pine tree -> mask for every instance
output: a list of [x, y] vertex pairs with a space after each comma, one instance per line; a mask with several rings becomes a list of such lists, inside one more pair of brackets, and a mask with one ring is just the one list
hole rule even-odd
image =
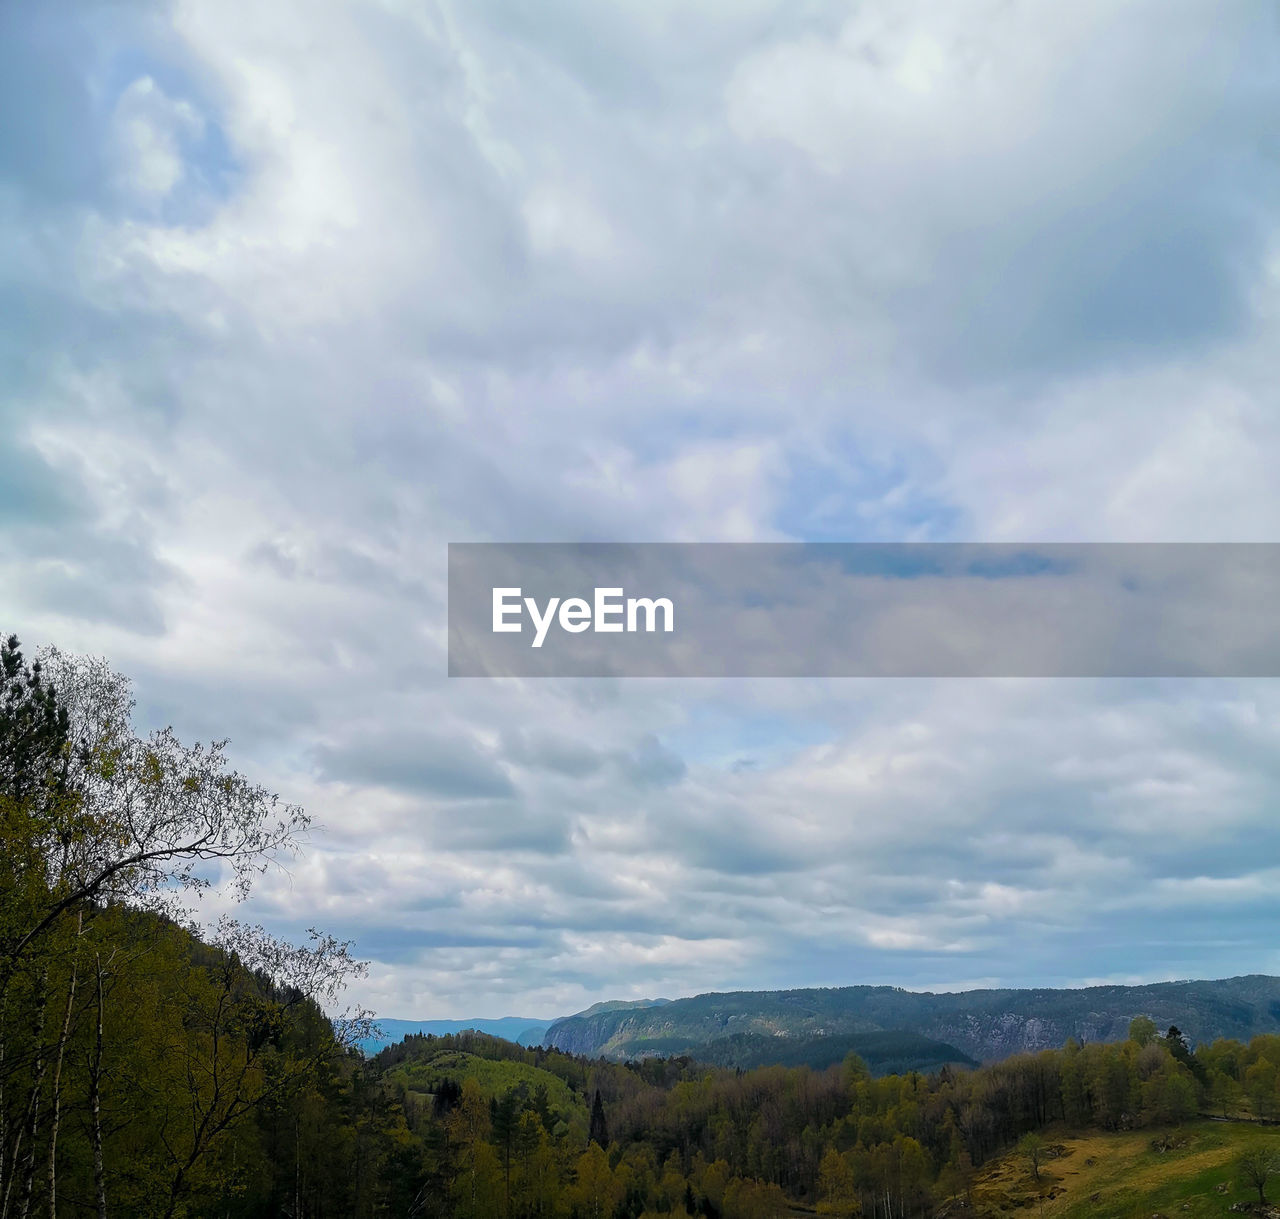
[[589, 1134], [588, 1139], [589, 1143], [594, 1142], [603, 1149], [608, 1147], [608, 1137], [606, 1120], [600, 1090], [596, 1089], [590, 1117]]

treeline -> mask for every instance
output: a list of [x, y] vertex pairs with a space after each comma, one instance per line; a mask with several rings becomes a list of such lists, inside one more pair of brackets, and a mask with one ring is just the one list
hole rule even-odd
[[[1125, 1043], [1078, 1045], [1013, 1058], [979, 1069], [874, 1078], [856, 1054], [828, 1070], [765, 1068], [743, 1072], [707, 1068], [686, 1058], [618, 1064], [511, 1045], [483, 1035], [413, 1038], [380, 1054], [370, 1066], [431, 1164], [440, 1215], [632, 1219], [668, 1214], [753, 1219], [793, 1213], [795, 1204], [829, 1215], [892, 1219], [924, 1218], [968, 1191], [981, 1164], [1013, 1147], [1022, 1136], [1058, 1122], [1073, 1128], [1167, 1130], [1211, 1107], [1231, 1116], [1267, 1117], [1280, 1111], [1280, 1037], [1262, 1036], [1247, 1044], [1223, 1040], [1192, 1051], [1175, 1027], [1160, 1035], [1150, 1020], [1137, 1018]], [[569, 1085], [568, 1109], [548, 1104], [548, 1089], [523, 1079], [505, 1088], [470, 1059], [532, 1067]]]

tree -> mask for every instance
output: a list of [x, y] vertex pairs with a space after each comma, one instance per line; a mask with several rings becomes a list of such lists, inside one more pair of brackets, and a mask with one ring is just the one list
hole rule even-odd
[[1040, 1180], [1042, 1166], [1046, 1152], [1045, 1144], [1042, 1138], [1034, 1132], [1029, 1132], [1020, 1139], [1017, 1148], [1018, 1152], [1026, 1161], [1036, 1181]]
[[724, 1219], [773, 1219], [777, 1216], [787, 1214], [791, 1209], [784, 1194], [776, 1184], [767, 1184], [756, 1180], [735, 1177], [730, 1180], [725, 1190], [722, 1211]]
[[1184, 1035], [1176, 1026], [1171, 1026], [1165, 1036], [1165, 1044], [1176, 1062], [1185, 1067], [1199, 1085], [1204, 1086], [1209, 1082], [1204, 1062], [1193, 1055]]
[[588, 1141], [596, 1143], [602, 1148], [606, 1148], [609, 1142], [607, 1127], [600, 1090], [596, 1088], [590, 1118]]
[[27, 665], [15, 635], [0, 642], [0, 842], [0, 997], [6, 992], [21, 955], [18, 947], [34, 923], [39, 921], [48, 905], [51, 875], [72, 841], [75, 825], [67, 795], [66, 772], [69, 749], [69, 713], [53, 684], [48, 681], [40, 661]]
[[319, 1003], [333, 1002], [351, 976], [364, 968], [350, 957], [349, 945], [311, 929], [311, 945], [302, 948], [277, 940], [259, 927], [247, 927], [226, 918], [220, 922], [215, 945], [219, 954], [212, 966], [192, 975], [183, 992], [185, 1009], [168, 1026], [170, 1053], [189, 1083], [173, 1106], [178, 1118], [162, 1137], [170, 1174], [166, 1219], [176, 1212], [193, 1171], [211, 1156], [217, 1142], [262, 1105], [298, 1094], [310, 1081], [316, 1068], [337, 1049], [352, 1044], [369, 1031], [365, 1016], [338, 1022], [336, 1046], [328, 1025], [311, 1036], [306, 1026], [320, 1015]]
[[853, 1173], [846, 1159], [833, 1147], [829, 1147], [822, 1158], [819, 1168], [818, 1200], [817, 1213], [842, 1217], [855, 1216], [860, 1212]]
[[270, 1189], [270, 1168], [258, 1144], [263, 1113], [292, 1107], [367, 1029], [363, 1012], [330, 1023], [322, 1009], [360, 968], [346, 945], [313, 931], [310, 946], [299, 948], [227, 918], [207, 944], [175, 923], [181, 895], [209, 889], [221, 866], [239, 896], [279, 852], [294, 847], [307, 823], [306, 815], [229, 769], [224, 744], [185, 746], [168, 730], [141, 737], [132, 730], [130, 684], [103, 663], [47, 651], [28, 666], [14, 636], [0, 641], [0, 1219], [42, 1211], [55, 1219], [60, 1198], [95, 1211], [173, 1216], [201, 1191], [229, 1199], [250, 1186]]
[[522, 1108], [522, 1095], [514, 1088], [508, 1088], [502, 1097], [493, 1099], [490, 1103], [492, 1134], [503, 1166], [504, 1184], [504, 1213], [510, 1217], [511, 1206], [512, 1169], [517, 1130]]
[[65, 781], [66, 748], [69, 731], [69, 714], [54, 685], [47, 679], [41, 661], [26, 664], [17, 636], [11, 635], [0, 643], [0, 794], [18, 803], [34, 797], [56, 797]]
[[1245, 1072], [1245, 1090], [1248, 1095], [1255, 1117], [1272, 1118], [1277, 1111], [1277, 1084], [1280, 1077], [1277, 1066], [1263, 1054]]
[[488, 1140], [491, 1129], [490, 1107], [479, 1084], [473, 1077], [462, 1081], [459, 1102], [447, 1117], [445, 1124], [456, 1168], [452, 1190], [456, 1215], [481, 1219], [501, 1214], [503, 1193], [501, 1167], [496, 1153]]
[[865, 1060], [854, 1051], [850, 1051], [845, 1057], [841, 1066], [841, 1081], [847, 1091], [852, 1092], [859, 1084], [871, 1079], [870, 1071]]
[[1220, 1111], [1222, 1117], [1226, 1118], [1238, 1107], [1242, 1099], [1243, 1091], [1238, 1081], [1231, 1074], [1217, 1069], [1210, 1071], [1210, 1095], [1214, 1104]]
[[621, 1198], [619, 1184], [599, 1143], [593, 1140], [576, 1164], [576, 1180], [574, 1188], [570, 1192], [571, 1199], [585, 1219], [609, 1219]]
[[1245, 1152], [1240, 1158], [1238, 1165], [1242, 1179], [1247, 1186], [1257, 1190], [1259, 1205], [1266, 1205], [1265, 1191], [1270, 1178], [1280, 1169], [1280, 1163], [1274, 1153], [1264, 1147], [1256, 1147]]
[[942, 1197], [969, 1197], [976, 1176], [970, 1156], [960, 1139], [958, 1132], [953, 1132], [950, 1153], [939, 1174], [938, 1181], [939, 1191]]
[[1087, 1062], [1085, 1081], [1092, 1100], [1092, 1117], [1106, 1129], [1116, 1129], [1126, 1124], [1136, 1105], [1135, 1096], [1137, 1081], [1132, 1061], [1120, 1053], [1116, 1047], [1094, 1043], [1084, 1048], [1080, 1057]]
[[[0, 671], [18, 674], [6, 683], [5, 706], [10, 708], [0, 745], [9, 779], [6, 846], [26, 851], [18, 876], [4, 876], [3, 883], [24, 882], [26, 899], [0, 941], [0, 984], [62, 917], [85, 903], [119, 902], [181, 916], [180, 896], [210, 889], [214, 863], [226, 866], [234, 892], [242, 897], [273, 858], [296, 849], [310, 821], [306, 814], [228, 767], [225, 741], [187, 746], [168, 728], [140, 737], [132, 729], [133, 699], [127, 679], [111, 671], [104, 661], [69, 656], [51, 648], [42, 654], [42, 668], [23, 671], [16, 640], [9, 639], [0, 658]], [[30, 799], [38, 777], [31, 768], [45, 764], [66, 730], [55, 772], [39, 789], [49, 797], [37, 806]], [[20, 824], [13, 824], [14, 804], [26, 806]]]
[[556, 1198], [559, 1190], [559, 1178], [554, 1150], [542, 1120], [534, 1109], [525, 1109], [520, 1116], [515, 1135], [516, 1169], [512, 1191], [515, 1213], [522, 1216], [554, 1214]]
[[1176, 1125], [1193, 1116], [1197, 1109], [1197, 1090], [1195, 1082], [1187, 1071], [1173, 1062], [1166, 1060], [1165, 1064], [1143, 1085], [1144, 1110], [1151, 1121], [1161, 1125]]
[[1129, 1039], [1141, 1047], [1145, 1047], [1153, 1042], [1157, 1035], [1157, 1027], [1155, 1023], [1150, 1017], [1144, 1015], [1133, 1018], [1129, 1024], [1128, 1035]]

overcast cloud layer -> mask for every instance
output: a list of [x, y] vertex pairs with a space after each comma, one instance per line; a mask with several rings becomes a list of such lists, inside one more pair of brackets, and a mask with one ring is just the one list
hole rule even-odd
[[445, 679], [445, 542], [480, 540], [1280, 541], [1280, 197], [1280, 21], [1269, 2], [674, 2], [176, 2], [0, 5], [0, 623], [29, 642], [103, 654], [136, 679], [146, 725], [170, 722], [186, 737], [230, 736], [240, 767], [306, 806], [323, 826], [291, 873], [266, 878], [251, 912], [282, 932], [316, 923], [354, 940], [373, 968], [358, 998], [392, 1016], [558, 1015], [597, 1000], [751, 986], [1053, 984], [1280, 971], [1280, 692], [1274, 682], [454, 681]]

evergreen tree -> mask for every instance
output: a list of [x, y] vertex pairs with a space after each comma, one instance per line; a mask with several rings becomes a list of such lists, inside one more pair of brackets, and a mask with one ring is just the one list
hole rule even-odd
[[602, 1148], [607, 1148], [609, 1142], [606, 1122], [600, 1090], [596, 1088], [590, 1118], [588, 1142], [594, 1142]]

